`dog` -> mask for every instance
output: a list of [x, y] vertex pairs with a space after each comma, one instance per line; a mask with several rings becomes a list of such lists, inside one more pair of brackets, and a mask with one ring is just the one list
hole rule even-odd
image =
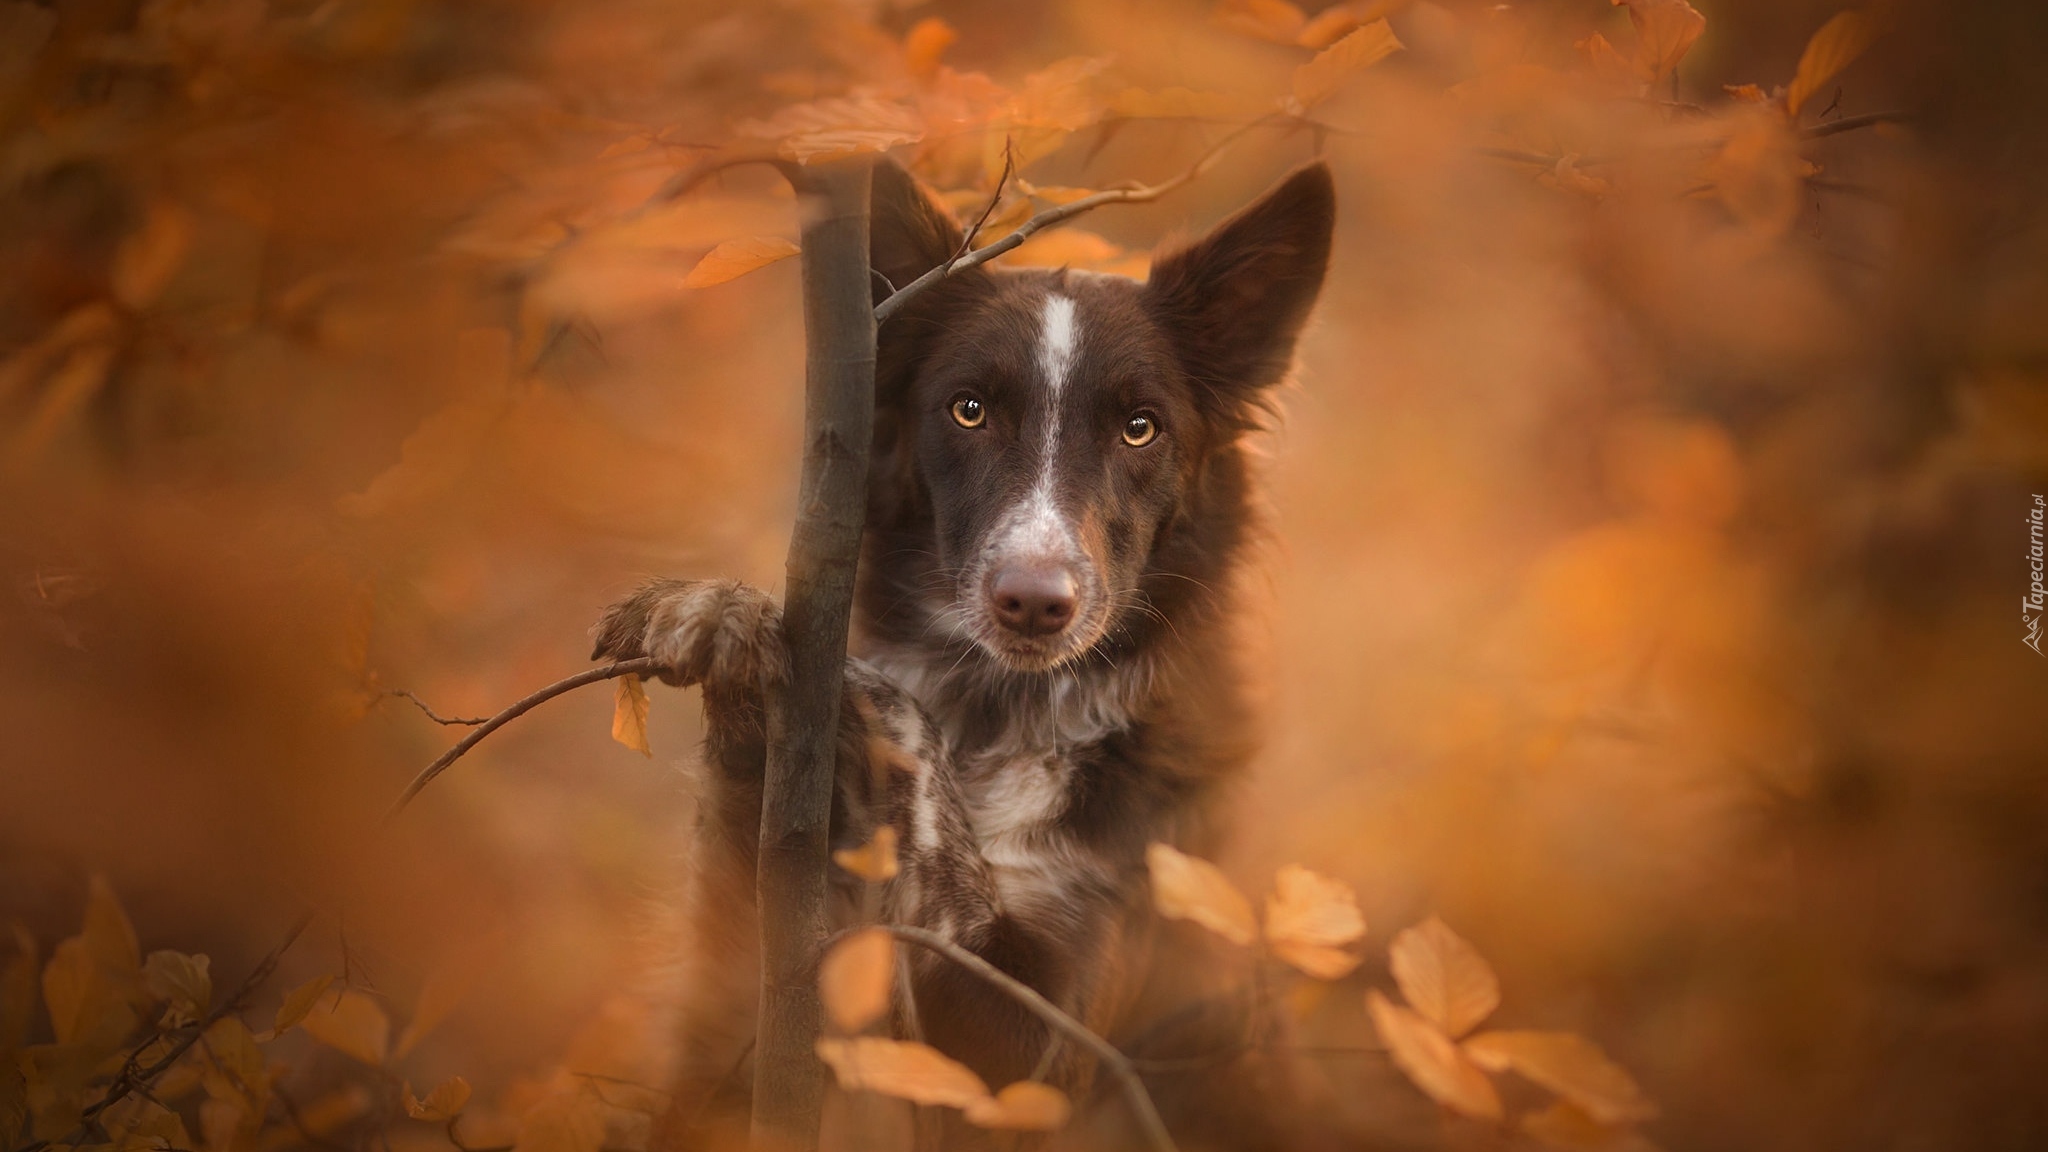
[[[1263, 425], [1326, 275], [1336, 192], [1327, 166], [1303, 167], [1200, 239], [1157, 257], [1145, 282], [1093, 273], [972, 267], [945, 277], [880, 328], [868, 509], [841, 726], [834, 846], [855, 847], [886, 822], [899, 832], [901, 871], [881, 892], [884, 918], [927, 928], [982, 957], [1130, 1051], [1186, 1055], [1219, 1031], [1151, 914], [1144, 851], [1155, 840], [1212, 856], [1226, 833], [1232, 792], [1254, 750], [1253, 715], [1233, 650], [1233, 580], [1257, 526], [1247, 435]], [[694, 848], [690, 965], [674, 1103], [659, 1140], [672, 1148], [701, 1144], [718, 1116], [743, 1115], [758, 976], [753, 878], [765, 751], [763, 694], [786, 675], [778, 606], [765, 592], [732, 581], [656, 580], [606, 610], [596, 627], [595, 659], [658, 658], [669, 683], [703, 686], [707, 769]], [[917, 1033], [997, 1086], [1039, 1074], [1084, 1103], [1098, 1088], [1093, 1063], [1006, 995], [940, 957], [918, 952], [910, 977]], [[872, 176], [871, 259], [879, 280], [906, 285], [962, 250], [962, 230], [902, 168], [884, 162]], [[1274, 1144], [1212, 1121], [1219, 1093], [1159, 1074], [1151, 1087], [1188, 1146]], [[835, 874], [833, 918], [842, 927], [861, 918], [861, 885]], [[1244, 1109], [1273, 1110], [1253, 1089]]]

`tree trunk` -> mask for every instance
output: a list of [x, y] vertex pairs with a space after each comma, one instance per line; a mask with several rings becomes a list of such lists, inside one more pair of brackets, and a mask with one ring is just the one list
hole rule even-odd
[[791, 172], [803, 211], [801, 268], [806, 345], [804, 448], [797, 514], [788, 554], [784, 624], [791, 676], [785, 689], [768, 697], [767, 759], [757, 879], [762, 976], [752, 1120], [755, 1146], [800, 1149], [817, 1147], [825, 1071], [813, 1052], [822, 1025], [814, 970], [827, 929], [826, 908], [829, 822], [833, 791], [840, 701], [856, 569], [864, 523], [872, 427], [876, 330], [869, 273], [870, 168], [864, 161], [799, 168]]

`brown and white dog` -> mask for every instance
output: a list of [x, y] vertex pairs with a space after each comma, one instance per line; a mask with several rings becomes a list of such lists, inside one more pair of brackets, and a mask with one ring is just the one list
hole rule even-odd
[[[899, 830], [901, 873], [882, 893], [885, 917], [936, 931], [1033, 987], [1128, 1050], [1193, 1064], [1229, 1038], [1200, 1001], [1170, 992], [1189, 984], [1159, 947], [1146, 893], [1145, 846], [1155, 840], [1210, 855], [1227, 821], [1231, 789], [1253, 750], [1252, 723], [1234, 653], [1230, 589], [1254, 520], [1245, 435], [1259, 425], [1325, 277], [1336, 204], [1327, 167], [1304, 168], [1197, 242], [1157, 259], [1147, 282], [1076, 272], [969, 270], [944, 279], [881, 329], [869, 509], [842, 726], [835, 845], [865, 843], [880, 822]], [[609, 608], [597, 627], [596, 657], [663, 659], [670, 683], [703, 685], [709, 765], [698, 830], [682, 1067], [666, 1143], [692, 1147], [705, 1118], [743, 1109], [757, 981], [752, 882], [764, 761], [762, 687], [783, 673], [778, 608], [764, 592], [734, 582], [659, 580]], [[1051, 1036], [1037, 1019], [972, 975], [922, 953], [912, 967], [916, 1016], [924, 1039], [1000, 1086], [1042, 1070], [1085, 1104], [1095, 1070], [1071, 1046], [1047, 1059]], [[883, 164], [873, 178], [872, 265], [893, 284], [906, 284], [958, 251], [962, 233], [901, 168]], [[1225, 1113], [1276, 1105], [1274, 1100], [1239, 1101], [1164, 1071], [1150, 1085], [1187, 1147], [1278, 1143]], [[835, 914], [852, 923], [859, 893], [851, 883], [835, 894]]]

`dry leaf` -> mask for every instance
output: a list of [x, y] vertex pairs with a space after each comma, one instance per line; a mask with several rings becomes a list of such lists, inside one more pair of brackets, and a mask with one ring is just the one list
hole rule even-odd
[[1403, 47], [1385, 20], [1376, 20], [1351, 32], [1306, 63], [1296, 68], [1293, 75], [1294, 100], [1302, 111], [1312, 107], [1332, 96], [1349, 76], [1375, 63]]
[[1804, 50], [1794, 77], [1787, 90], [1786, 102], [1788, 114], [1795, 117], [1810, 98], [1865, 51], [1874, 40], [1879, 29], [1876, 16], [1867, 11], [1851, 10], [1838, 13], [1813, 34]]
[[196, 1021], [210, 1006], [212, 992], [208, 957], [165, 950], [149, 953], [143, 969], [144, 986], [152, 997], [166, 1003], [169, 1009], [164, 1020], [166, 1026], [175, 1026]]
[[703, 288], [727, 282], [760, 268], [798, 254], [801, 250], [796, 243], [781, 237], [766, 236], [729, 240], [720, 243], [703, 257], [684, 278], [683, 285], [687, 288]]
[[1063, 1127], [1072, 1115], [1071, 1102], [1059, 1089], [1034, 1081], [1019, 1081], [1005, 1087], [993, 1097], [974, 1101], [966, 1105], [965, 1116], [969, 1123], [988, 1129], [1023, 1131], [1051, 1131]]
[[1121, 117], [1145, 119], [1233, 119], [1256, 113], [1255, 105], [1244, 97], [1228, 93], [1193, 90], [1183, 87], [1149, 90], [1132, 87], [1121, 90], [1110, 102], [1110, 111]]
[[389, 1051], [389, 1020], [383, 1008], [367, 995], [353, 989], [345, 989], [331, 1000], [319, 999], [301, 1022], [302, 1027], [317, 1040], [370, 1066], [382, 1065]]
[[988, 1088], [973, 1071], [924, 1044], [867, 1037], [849, 1039], [825, 1038], [818, 1040], [815, 1052], [834, 1072], [841, 1087], [849, 1091], [869, 1091], [922, 1104], [964, 1108], [989, 1096]]
[[41, 986], [57, 1044], [101, 1050], [117, 1046], [135, 1026], [136, 1018], [130, 996], [135, 980], [111, 972], [97, 960], [85, 936], [77, 936], [60, 942], [43, 971]]
[[843, 869], [871, 883], [882, 883], [894, 878], [899, 872], [897, 849], [898, 835], [894, 827], [889, 825], [878, 825], [870, 841], [859, 848], [835, 850], [832, 855], [834, 863]]
[[553, 1094], [535, 1103], [523, 1116], [512, 1152], [598, 1152], [603, 1145], [605, 1133], [605, 1106], [601, 1101], [581, 1091], [573, 1090]]
[[1801, 211], [1803, 180], [1814, 171], [1811, 164], [1803, 157], [1788, 120], [1759, 106], [1741, 109], [1741, 120], [1707, 169], [1716, 194], [1734, 217], [1764, 236], [1780, 236], [1790, 229]]
[[1739, 103], [1761, 104], [1768, 100], [1768, 96], [1761, 87], [1753, 83], [1738, 85], [1723, 85], [1723, 91]]
[[906, 71], [917, 79], [930, 79], [937, 74], [944, 51], [957, 40], [957, 31], [943, 19], [936, 17], [925, 17], [912, 26], [904, 40], [904, 62]]
[[615, 707], [611, 733], [613, 739], [626, 747], [651, 757], [647, 735], [648, 701], [639, 676], [628, 674], [616, 678]]
[[1556, 1100], [1543, 1110], [1524, 1114], [1519, 1125], [1524, 1133], [1549, 1146], [1583, 1152], [1659, 1152], [1657, 1146], [1629, 1127], [1612, 1127], [1600, 1124], [1568, 1100]]
[[1285, 45], [1295, 45], [1308, 21], [1302, 9], [1287, 0], [1219, 0], [1212, 13], [1212, 19], [1221, 27], [1240, 34]]
[[895, 968], [895, 942], [889, 931], [879, 928], [867, 928], [851, 934], [833, 946], [821, 963], [819, 977], [821, 998], [828, 1017], [838, 1029], [851, 1034], [860, 1031], [888, 1011]]
[[415, 1099], [409, 1084], [404, 1089], [402, 1103], [408, 1115], [415, 1119], [434, 1121], [447, 1121], [459, 1114], [471, 1096], [471, 1087], [463, 1077], [455, 1076], [435, 1088], [423, 1099]]
[[281, 1034], [303, 1021], [315, 1005], [320, 997], [332, 984], [335, 978], [331, 975], [322, 975], [314, 978], [297, 987], [286, 996], [274, 1019], [273, 1028], [274, 1034]]
[[1377, 989], [1367, 992], [1367, 1006], [1377, 1032], [1397, 1066], [1432, 1099], [1467, 1115], [1490, 1120], [1502, 1119], [1502, 1105], [1491, 1082], [1484, 1073], [1462, 1054], [1457, 1045], [1426, 1019], [1387, 1000]]
[[1684, 0], [1612, 0], [1615, 5], [1626, 5], [1637, 35], [1634, 63], [1640, 74], [1652, 82], [1670, 74], [1704, 30], [1706, 18]]
[[1265, 931], [1269, 946], [1275, 955], [1310, 975], [1325, 980], [1338, 979], [1355, 969], [1361, 958], [1345, 949], [1366, 935], [1366, 924], [1352, 891], [1346, 884], [1297, 865], [1286, 865], [1275, 874], [1275, 892], [1266, 900]]
[[1499, 1002], [1499, 985], [1492, 968], [1476, 950], [1434, 915], [1422, 924], [1405, 929], [1394, 938], [1389, 950], [1391, 970], [1404, 996], [1413, 1008], [1453, 1038], [1463, 1035], [1491, 1014]]
[[1257, 938], [1258, 929], [1250, 902], [1213, 863], [1182, 853], [1164, 843], [1150, 843], [1146, 856], [1153, 892], [1154, 906], [1166, 918], [1190, 920], [1236, 944], [1249, 945]]
[[1608, 1058], [1596, 1043], [1573, 1033], [1534, 1031], [1491, 1031], [1466, 1040], [1465, 1051], [1474, 1062], [1492, 1071], [1512, 1070], [1579, 1106], [1599, 1124], [1612, 1126], [1653, 1118], [1658, 1111], [1627, 1072]]
[[450, 961], [434, 969], [424, 981], [412, 1015], [393, 1049], [393, 1055], [402, 1057], [411, 1051], [421, 1039], [443, 1022], [466, 997], [473, 983], [474, 972], [465, 961]]

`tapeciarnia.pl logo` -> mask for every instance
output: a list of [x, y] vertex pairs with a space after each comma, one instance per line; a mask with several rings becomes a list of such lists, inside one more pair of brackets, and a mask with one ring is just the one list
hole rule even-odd
[[2044, 587], [2044, 567], [2048, 567], [2048, 559], [2044, 559], [2044, 515], [2048, 515], [2048, 499], [2036, 493], [2027, 518], [2030, 542], [2028, 556], [2031, 578], [2028, 594], [2023, 598], [2022, 621], [2025, 632], [2022, 641], [2039, 655], [2048, 656], [2042, 649], [2044, 609], [2048, 609], [2048, 587]]

